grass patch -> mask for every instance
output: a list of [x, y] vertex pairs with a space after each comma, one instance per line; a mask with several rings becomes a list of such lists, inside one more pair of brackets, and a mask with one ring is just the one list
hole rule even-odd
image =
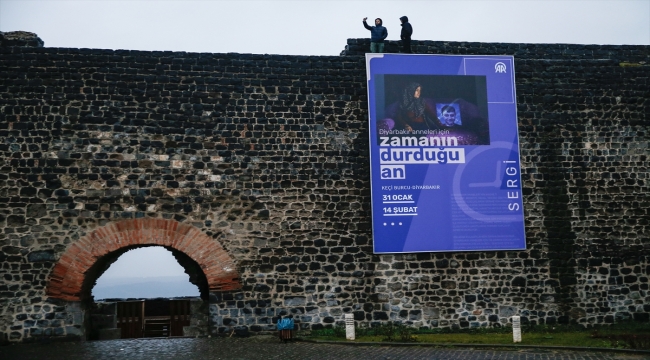
[[[631, 322], [605, 326], [598, 326], [587, 328], [576, 325], [561, 325], [523, 326], [521, 345], [560, 346], [631, 349], [650, 350], [650, 324]], [[459, 330], [445, 329], [417, 329], [409, 328], [399, 323], [390, 322], [381, 326], [370, 328], [356, 328], [356, 342], [415, 342], [441, 344], [487, 344], [504, 345], [513, 344], [512, 331], [511, 327], [476, 328]], [[345, 339], [345, 330], [342, 326], [328, 329], [316, 330], [312, 332], [311, 338], [317, 340], [341, 341]]]

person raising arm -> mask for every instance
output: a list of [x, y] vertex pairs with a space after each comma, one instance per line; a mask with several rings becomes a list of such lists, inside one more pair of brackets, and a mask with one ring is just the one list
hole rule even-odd
[[383, 22], [380, 18], [375, 19], [375, 26], [369, 26], [366, 21], [367, 17], [363, 18], [363, 26], [371, 32], [371, 40], [370, 49], [371, 53], [383, 53], [384, 49], [384, 41], [388, 35], [386, 27], [382, 26]]

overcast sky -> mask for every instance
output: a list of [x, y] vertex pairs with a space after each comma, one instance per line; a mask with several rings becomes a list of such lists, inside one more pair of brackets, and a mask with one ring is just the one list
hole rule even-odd
[[[224, 53], [231, 52], [306, 55], [337, 55], [344, 49], [347, 39], [369, 37], [369, 32], [363, 28], [361, 20], [367, 16], [372, 24], [374, 18], [381, 17], [388, 29], [388, 40], [399, 40], [400, 25], [399, 17], [407, 15], [414, 27], [413, 39], [421, 40], [532, 43], [628, 44], [650, 45], [650, 0], [543, 0], [485, 0], [371, 1], [367, 0], [325, 1], [308, 0], [292, 1], [211, 0], [197, 1], [133, 0], [121, 1], [83, 0], [0, 0], [0, 31], [27, 31], [37, 33], [47, 47], [57, 47], [178, 51]], [[104, 275], [115, 278], [133, 276], [163, 276], [184, 273], [170, 254], [147, 248], [144, 253], [128, 252]]]
[[229, 52], [307, 55], [338, 55], [344, 48], [347, 39], [368, 37], [369, 33], [361, 24], [362, 17], [374, 18], [381, 17], [388, 29], [388, 39], [399, 40], [400, 25], [399, 17], [407, 14], [414, 28], [413, 38], [423, 40], [535, 43], [622, 44], [650, 44], [650, 0], [502, 0], [498, 1], [486, 0], [371, 1], [367, 0], [328, 1], [306, 0], [293, 1], [263, 0], [205, 0], [201, 1], [143, 0], [114, 1], [92, 0], [0, 0], [0, 32], [21, 30], [37, 33], [48, 47], [154, 50], [225, 53]]
[[[128, 251], [119, 258], [118, 262], [132, 263], [129, 267], [111, 266], [104, 274], [114, 278], [125, 277], [161, 277], [176, 276], [184, 274], [184, 270], [175, 259], [171, 252], [162, 247], [156, 246], [152, 247], [140, 248]], [[158, 268], [155, 263], [161, 260], [166, 266]]]
[[[198, 296], [199, 292], [197, 287], [189, 283], [189, 277], [175, 259], [171, 252], [162, 247], [157, 246], [133, 249], [125, 253], [97, 280], [92, 292], [95, 299], [112, 298], [164, 297], [187, 296]], [[165, 278], [160, 282], [152, 282], [153, 278]]]

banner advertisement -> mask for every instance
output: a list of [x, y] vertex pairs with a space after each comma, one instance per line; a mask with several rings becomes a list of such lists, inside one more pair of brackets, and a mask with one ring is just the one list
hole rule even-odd
[[382, 54], [366, 54], [370, 132], [372, 211], [374, 253], [385, 253], [520, 250], [526, 249], [525, 241], [514, 79], [514, 59], [510, 56], [469, 56]]

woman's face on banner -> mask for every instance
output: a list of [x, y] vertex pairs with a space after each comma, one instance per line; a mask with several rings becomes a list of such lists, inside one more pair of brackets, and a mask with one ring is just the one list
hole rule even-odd
[[418, 99], [420, 97], [421, 93], [421, 87], [417, 87], [415, 90], [414, 94], [414, 98]]

